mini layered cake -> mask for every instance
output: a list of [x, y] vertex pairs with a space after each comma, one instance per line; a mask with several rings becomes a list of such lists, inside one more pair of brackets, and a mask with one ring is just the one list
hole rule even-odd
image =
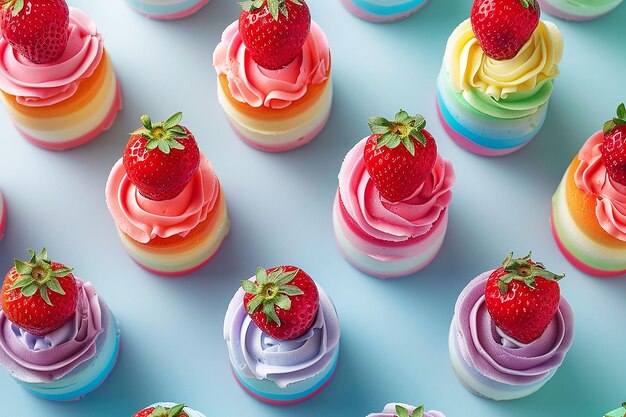
[[521, 398], [536, 392], [554, 375], [572, 344], [574, 327], [572, 310], [565, 299], [561, 297], [558, 281], [564, 277], [548, 272], [541, 263], [532, 261], [529, 256], [514, 260], [511, 253], [500, 268], [481, 274], [470, 282], [461, 293], [457, 300], [449, 336], [449, 352], [453, 370], [466, 388], [476, 395], [497, 401]]
[[171, 20], [185, 18], [197, 12], [210, 1], [208, 0], [127, 0], [131, 7], [138, 12], [150, 18], [162, 20]]
[[604, 417], [626, 417], [626, 402], [624, 402], [621, 407], [606, 414]]
[[104, 48], [102, 36], [98, 33], [94, 22], [82, 11], [67, 6], [64, 0], [54, 0], [44, 3], [35, 2], [25, 7], [23, 0], [11, 0], [1, 20], [2, 32], [4, 36], [0, 38], [0, 87], [2, 99], [15, 126], [26, 139], [41, 147], [54, 150], [62, 150], [78, 146], [91, 140], [110, 127], [122, 105], [120, 87], [111, 61]]
[[497, 156], [511, 153], [526, 145], [537, 135], [545, 120], [548, 107], [563, 50], [563, 40], [560, 32], [554, 24], [539, 20], [540, 10], [536, 0], [495, 0], [493, 7], [482, 4], [489, 0], [475, 0], [471, 13], [471, 18], [460, 24], [449, 37], [442, 66], [437, 83], [437, 99], [440, 118], [447, 132], [455, 142], [470, 152], [488, 156]]
[[423, 405], [416, 407], [405, 404], [399, 403], [390, 403], [385, 406], [382, 412], [378, 413], [372, 413], [365, 417], [446, 417], [443, 413], [433, 410], [426, 412]]
[[0, 363], [18, 383], [31, 393], [48, 400], [65, 401], [78, 400], [101, 385], [113, 369], [118, 356], [120, 335], [116, 320], [92, 285], [74, 277], [71, 269], [58, 262], [49, 261], [45, 248], [37, 255], [31, 250], [31, 259], [27, 263], [15, 259], [15, 265], [6, 275], [1, 293], [2, 305], [0, 312]]
[[356, 16], [362, 19], [374, 22], [388, 22], [403, 19], [415, 13], [425, 6], [428, 0], [340, 0], [346, 9]]
[[131, 135], [123, 156], [114, 166], [109, 176], [106, 187], [106, 197], [107, 205], [117, 227], [123, 245], [134, 260], [140, 265], [151, 272], [163, 275], [180, 275], [194, 271], [209, 261], [217, 252], [230, 227], [224, 193], [209, 161], [199, 150], [193, 134], [185, 127], [178, 124], [183, 116], [179, 112], [166, 121], [154, 124], [148, 116], [141, 116], [143, 126]]
[[260, 150], [276, 152], [285, 151], [304, 145], [318, 135], [325, 125], [330, 114], [332, 99], [332, 83], [330, 77], [330, 52], [325, 34], [317, 24], [312, 22], [308, 7], [304, 1], [286, 0], [283, 9], [276, 4], [280, 0], [265, 0], [258, 9], [253, 5], [242, 11], [239, 20], [226, 28], [213, 56], [213, 63], [218, 75], [218, 99], [235, 131], [244, 142]]
[[602, 16], [610, 12], [622, 3], [622, 0], [537, 0], [541, 5], [542, 9], [552, 15], [566, 20], [577, 21], [583, 21], [592, 20]]
[[145, 408], [134, 414], [133, 417], [205, 417], [205, 415], [198, 411], [192, 409], [183, 404], [179, 404], [168, 402], [160, 402]]
[[354, 267], [371, 275], [382, 278], [398, 277], [413, 273], [425, 267], [434, 259], [442, 245], [448, 222], [448, 209], [452, 196], [451, 190], [455, 177], [451, 163], [439, 155], [434, 138], [424, 129], [426, 122], [420, 114], [412, 118], [402, 109], [392, 121], [379, 117], [371, 118], [369, 123], [372, 134], [359, 142], [349, 151], [344, 160], [339, 173], [339, 184], [333, 208], [333, 223], [336, 240], [343, 255]]
[[228, 346], [231, 367], [236, 380], [243, 389], [259, 401], [275, 405], [287, 405], [303, 401], [314, 396], [324, 389], [332, 377], [336, 366], [339, 352], [340, 326], [334, 305], [323, 289], [302, 270], [290, 265], [268, 269], [258, 268], [254, 277], [244, 281], [229, 304], [224, 323], [224, 337]]
[[626, 107], [622, 103], [618, 108], [616, 117], [605, 124], [604, 129], [592, 135], [585, 143], [566, 171], [564, 176], [552, 199], [552, 210], [551, 221], [553, 234], [558, 245], [562, 252], [573, 265], [588, 274], [600, 276], [614, 276], [626, 273]]
[[3, 238], [6, 226], [7, 216], [6, 204], [2, 194], [0, 191], [0, 241]]

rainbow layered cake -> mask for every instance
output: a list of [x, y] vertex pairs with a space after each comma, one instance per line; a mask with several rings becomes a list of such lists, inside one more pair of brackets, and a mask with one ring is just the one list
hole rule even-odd
[[451, 188], [455, 179], [454, 170], [450, 162], [439, 155], [434, 138], [424, 129], [426, 122], [421, 115], [410, 117], [407, 112], [400, 110], [392, 121], [379, 117], [370, 118], [369, 124], [372, 134], [359, 142], [347, 153], [339, 173], [339, 184], [333, 207], [333, 226], [337, 243], [342, 254], [354, 267], [368, 274], [382, 278], [398, 277], [413, 273], [425, 267], [434, 259], [442, 245], [448, 222], [448, 206], [452, 198]]
[[287, 405], [303, 401], [314, 396], [324, 389], [332, 377], [336, 366], [339, 352], [340, 326], [334, 305], [323, 289], [302, 270], [292, 266], [282, 266], [269, 269], [258, 268], [254, 277], [244, 281], [229, 304], [224, 323], [224, 337], [227, 343], [232, 371], [237, 382], [245, 391], [258, 400], [273, 405]]
[[[75, 8], [68, 8], [64, 0], [52, 0], [43, 6], [36, 2], [27, 4], [26, 8], [17, 7], [25, 3], [21, 0], [11, 0], [2, 20], [3, 35], [0, 39], [0, 93], [11, 119], [21, 134], [32, 143], [47, 149], [61, 150], [78, 146], [91, 140], [110, 127], [122, 105], [120, 87], [111, 61], [104, 47], [103, 39], [94, 22], [83, 12]], [[48, 4], [59, 3], [53, 8]]]
[[542, 9], [552, 15], [564, 19], [574, 21], [585, 21], [594, 19], [609, 13], [622, 3], [622, 0], [537, 0], [541, 5]]
[[153, 124], [149, 116], [142, 116], [142, 127], [132, 133], [123, 156], [113, 167], [106, 185], [106, 197], [107, 205], [117, 227], [122, 243], [132, 258], [140, 265], [153, 273], [172, 276], [192, 272], [207, 263], [217, 252], [230, 227], [225, 197], [219, 181], [210, 163], [199, 149], [192, 133], [185, 127], [178, 124], [182, 117], [182, 113], [177, 113], [166, 121]]
[[606, 414], [604, 417], [626, 417], [626, 402], [624, 402], [621, 407]]
[[0, 191], [0, 240], [2, 240], [6, 226], [7, 216], [6, 204], [3, 197], [2, 193]]
[[423, 406], [416, 407], [400, 403], [388, 403], [380, 413], [370, 413], [365, 417], [446, 417], [443, 413], [433, 410], [425, 411]]
[[31, 250], [31, 260], [26, 262], [15, 260], [15, 265], [6, 275], [2, 289], [2, 308], [0, 312], [0, 364], [25, 389], [35, 395], [48, 400], [65, 401], [77, 400], [94, 390], [103, 383], [114, 367], [118, 356], [120, 335], [116, 320], [102, 299], [96, 292], [92, 284], [74, 277], [71, 270], [58, 262], [49, 261], [45, 248], [37, 255]]
[[497, 156], [511, 153], [526, 145], [537, 135], [545, 120], [548, 107], [563, 50], [563, 39], [557, 27], [552, 23], [539, 20], [540, 10], [535, 0], [497, 0], [494, 7], [483, 5], [486, 0], [475, 0], [470, 18], [459, 25], [448, 39], [442, 66], [437, 82], [437, 100], [440, 118], [449, 136], [458, 144], [471, 152], [488, 156]]
[[626, 108], [622, 103], [617, 110], [617, 117], [606, 123], [604, 129], [592, 135], [585, 143], [566, 171], [564, 176], [553, 197], [551, 221], [553, 234], [560, 249], [570, 262], [585, 273], [601, 276], [612, 276], [626, 273]]
[[127, 0], [131, 7], [138, 12], [150, 18], [164, 20], [171, 20], [185, 18], [197, 12], [210, 1], [208, 0]]
[[[306, 144], [319, 134], [325, 125], [330, 114], [332, 100], [331, 61], [327, 39], [323, 31], [311, 18], [308, 7], [304, 1], [285, 0], [284, 7], [278, 7], [277, 0], [264, 0], [258, 9], [253, 5], [241, 12], [239, 20], [226, 28], [213, 56], [213, 63], [218, 75], [218, 99], [235, 131], [244, 142], [260, 150], [275, 152], [286, 151]], [[273, 15], [268, 8], [273, 9], [279, 10]]]
[[346, 9], [356, 16], [362, 19], [374, 22], [386, 22], [398, 20], [405, 18], [418, 11], [425, 6], [428, 0], [340, 0]]
[[548, 272], [542, 264], [531, 260], [530, 255], [524, 258], [514, 259], [510, 253], [500, 268], [480, 274], [467, 285], [458, 298], [456, 304], [449, 335], [449, 350], [452, 367], [458, 378], [468, 390], [477, 395], [494, 400], [511, 400], [527, 396], [537, 391], [554, 375], [572, 344], [574, 327], [572, 310], [560, 293], [558, 281], [564, 277]]
[[183, 404], [178, 404], [170, 402], [159, 402], [143, 409], [134, 414], [133, 417], [205, 417], [205, 415], [198, 411], [192, 409]]

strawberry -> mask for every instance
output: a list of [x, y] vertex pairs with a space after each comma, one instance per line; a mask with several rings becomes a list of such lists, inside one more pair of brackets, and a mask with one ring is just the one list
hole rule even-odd
[[524, 45], [531, 37], [539, 22], [540, 16], [540, 8], [537, 0], [475, 0], [472, 7], [470, 18], [473, 30], [477, 40], [486, 55], [497, 60], [504, 60], [514, 58]]
[[437, 147], [434, 139], [429, 132], [424, 129], [426, 122], [423, 116], [419, 114], [412, 118], [403, 109], [396, 114], [394, 122], [381, 117], [370, 118], [368, 123], [372, 134], [367, 140], [364, 150], [364, 157], [367, 170], [374, 184], [382, 196], [390, 202], [397, 202], [409, 198], [424, 182], [431, 173], [437, 158]]
[[65, 0], [27, 0], [26, 5], [24, 0], [0, 0], [4, 9], [0, 23], [0, 31], [9, 44], [22, 55], [33, 62], [40, 64], [52, 62], [60, 58], [67, 47], [69, 32], [69, 10]]
[[617, 117], [605, 123], [604, 128], [604, 137], [602, 145], [602, 159], [610, 179], [622, 185], [626, 185], [626, 107], [623, 102], [617, 109]]
[[485, 302], [492, 319], [499, 328], [512, 338], [522, 343], [530, 343], [538, 339], [546, 329], [556, 314], [560, 301], [560, 290], [558, 282], [565, 275], [557, 275], [546, 270], [543, 264], [531, 260], [531, 254], [523, 258], [514, 259], [511, 252], [504, 261], [502, 266], [494, 271], [488, 278], [485, 293]]
[[315, 282], [302, 270], [292, 266], [282, 266], [269, 269], [257, 268], [254, 281], [246, 280], [242, 281], [242, 286], [245, 291], [244, 300], [244, 306], [254, 322], [261, 330], [276, 340], [291, 340], [299, 337], [307, 332], [314, 322], [319, 306], [319, 294]]
[[396, 405], [395, 408], [396, 413], [397, 417], [423, 417], [424, 413], [424, 406], [422, 405], [414, 409], [412, 413], [409, 413], [408, 409], [400, 405]]
[[60, 263], [52, 262], [48, 259], [47, 251], [44, 247], [38, 254], [29, 248], [31, 259], [27, 262], [15, 259], [14, 266], [6, 275], [1, 292], [2, 309], [7, 318], [18, 327], [36, 336], [44, 336], [60, 328], [70, 320], [76, 311], [78, 296], [78, 289], [71, 269]]
[[183, 412], [184, 407], [185, 409], [185, 404], [179, 404], [171, 408], [158, 406], [159, 407], [149, 407], [140, 411], [136, 413], [133, 417], [188, 417], [187, 414]]
[[143, 126], [132, 133], [126, 146], [123, 158], [123, 163], [129, 178], [143, 196], [149, 199], [159, 201], [171, 199], [177, 196], [192, 179], [199, 167], [199, 150], [194, 137], [187, 128], [178, 124], [182, 118], [182, 113], [179, 112], [170, 117], [167, 121], [157, 123], [153, 125], [150, 117], [145, 115], [140, 118]]
[[300, 53], [310, 31], [311, 19], [309, 8], [304, 0], [249, 0], [241, 2], [242, 8], [239, 19], [239, 30], [244, 44], [254, 61], [262, 67], [272, 70], [281, 69], [296, 59]]

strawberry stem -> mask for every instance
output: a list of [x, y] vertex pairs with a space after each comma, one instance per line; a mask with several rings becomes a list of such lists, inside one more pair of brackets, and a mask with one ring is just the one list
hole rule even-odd
[[260, 9], [267, 3], [267, 7], [274, 20], [279, 21], [280, 14], [282, 14], [286, 17], [288, 17], [288, 10], [286, 4], [287, 1], [299, 6], [304, 5], [298, 0], [249, 0], [238, 2], [244, 11], [249, 12], [253, 12]]
[[523, 282], [532, 289], [536, 288], [536, 283], [535, 279], [538, 277], [557, 282], [562, 279], [565, 275], [558, 275], [546, 270], [545, 266], [541, 263], [531, 261], [532, 251], [525, 258], [513, 258], [512, 252], [504, 259], [502, 266], [507, 274], [502, 276], [498, 281], [498, 287], [502, 295], [506, 295], [509, 287], [509, 283], [515, 280]]
[[185, 404], [179, 404], [169, 409], [167, 409], [161, 406], [156, 407], [148, 417], [177, 417], [184, 413], [182, 412], [186, 406]]
[[415, 156], [415, 147], [414, 140], [425, 146], [427, 141], [422, 132], [426, 125], [425, 119], [422, 115], [418, 114], [412, 118], [406, 111], [401, 109], [395, 116], [393, 122], [382, 117], [372, 117], [368, 119], [368, 125], [372, 133], [381, 135], [377, 140], [377, 149], [385, 146], [391, 149], [395, 148], [402, 143], [411, 155]]
[[408, 409], [400, 405], [396, 405], [395, 408], [395, 412], [396, 410], [397, 417], [423, 417], [424, 411], [424, 405], [420, 405], [419, 407], [415, 408], [413, 412], [409, 413]]
[[616, 113], [618, 116], [606, 122], [603, 127], [603, 132], [607, 135], [611, 134], [612, 131], [618, 126], [626, 125], [626, 107], [624, 103], [621, 103], [618, 107]]
[[147, 141], [145, 147], [147, 151], [151, 151], [157, 148], [165, 154], [169, 154], [173, 148], [179, 150], [186, 149], [183, 145], [175, 139], [189, 136], [185, 130], [179, 123], [182, 119], [182, 112], [178, 112], [165, 121], [154, 124], [149, 116], [143, 115], [140, 119], [143, 126], [131, 134], [141, 134]]

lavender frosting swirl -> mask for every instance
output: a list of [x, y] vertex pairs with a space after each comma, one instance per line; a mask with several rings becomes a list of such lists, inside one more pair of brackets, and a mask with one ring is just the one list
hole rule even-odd
[[[397, 417], [395, 410], [395, 405], [401, 405], [411, 413], [415, 410], [416, 407], [405, 404], [399, 403], [388, 403], [384, 408], [382, 412], [378, 413], [372, 413], [365, 417]], [[431, 410], [424, 413], [424, 417], [445, 417], [445, 415], [438, 411]]]
[[484, 296], [487, 279], [493, 271], [487, 271], [472, 280], [460, 294], [455, 307], [455, 314], [453, 319], [457, 341], [463, 359], [480, 373], [493, 380], [512, 385], [531, 384], [542, 380], [547, 377], [560, 366], [573, 341], [573, 313], [567, 301], [562, 297], [555, 317], [540, 338], [529, 344], [523, 344], [505, 335], [494, 323], [487, 309]]
[[9, 321], [2, 310], [0, 310], [0, 364], [15, 378], [28, 383], [52, 382], [61, 378], [66, 375], [82, 363], [92, 358], [96, 353], [96, 339], [103, 331], [101, 305], [97, 294], [91, 283], [77, 279], [78, 297], [76, 312], [70, 321], [59, 329], [43, 337], [36, 337], [21, 329]]
[[224, 337], [227, 342], [231, 362], [236, 371], [246, 378], [267, 379], [284, 388], [291, 384], [312, 377], [321, 372], [331, 361], [339, 345], [340, 329], [339, 322], [334, 305], [322, 288], [318, 285], [320, 304], [316, 320], [309, 331], [297, 339], [286, 341], [278, 341], [268, 336], [258, 328], [247, 313], [243, 305], [244, 291], [241, 287], [231, 301], [226, 313], [224, 325]]

